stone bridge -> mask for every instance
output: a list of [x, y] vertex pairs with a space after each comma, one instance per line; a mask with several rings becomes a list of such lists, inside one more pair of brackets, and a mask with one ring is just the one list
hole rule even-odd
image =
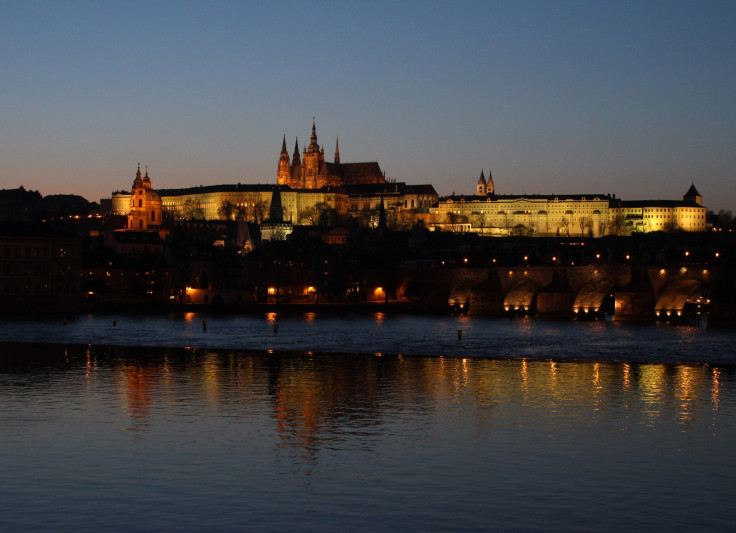
[[[461, 312], [484, 315], [498, 315], [509, 314], [560, 317], [600, 318], [611, 314], [615, 320], [672, 320], [707, 311], [715, 278], [723, 283], [723, 276], [705, 267], [695, 265], [660, 268], [623, 265], [586, 265], [582, 266], [545, 266], [476, 268], [468, 267], [437, 269], [431, 274], [426, 271], [416, 278], [411, 270], [406, 272], [397, 295], [411, 296], [429, 308], [449, 308]], [[402, 288], [418, 288], [418, 283], [425, 289], [417, 294], [402, 293]]]

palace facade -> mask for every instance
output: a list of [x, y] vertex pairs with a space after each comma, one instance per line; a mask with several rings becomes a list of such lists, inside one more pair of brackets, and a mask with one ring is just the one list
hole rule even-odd
[[431, 209], [430, 224], [433, 229], [446, 231], [473, 232], [485, 235], [569, 236], [598, 237], [609, 235], [628, 235], [638, 232], [667, 231], [679, 230], [688, 231], [706, 231], [706, 209], [702, 205], [702, 198], [693, 184], [683, 197], [683, 201], [674, 200], [623, 201], [607, 194], [543, 195], [495, 195], [495, 185], [490, 174], [487, 183], [482, 171], [476, 187], [477, 195], [453, 195], [443, 198]]

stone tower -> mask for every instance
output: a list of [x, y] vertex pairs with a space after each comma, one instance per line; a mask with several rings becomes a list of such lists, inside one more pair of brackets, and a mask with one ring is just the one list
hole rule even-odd
[[694, 184], [690, 184], [692, 185], [683, 197], [683, 201], [692, 202], [702, 206], [702, 197], [694, 186]]
[[483, 169], [482, 171], [481, 169], [481, 173], [477, 183], [477, 195], [480, 196], [485, 196], [486, 194], [486, 182]]

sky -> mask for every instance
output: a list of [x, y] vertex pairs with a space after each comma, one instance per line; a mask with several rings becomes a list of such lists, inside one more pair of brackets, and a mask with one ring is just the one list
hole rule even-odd
[[274, 183], [283, 135], [291, 155], [297, 136], [301, 148], [308, 142], [313, 118], [328, 161], [332, 160], [337, 137], [342, 162], [378, 161], [388, 178], [413, 184], [432, 183], [439, 194], [473, 194], [480, 172], [492, 173], [498, 194], [613, 194], [624, 199], [680, 199], [693, 182], [709, 209], [736, 209], [736, 3], [732, 1], [527, 0], [359, 2], [135, 1], [63, 1], [4, 0], [0, 5], [0, 189], [22, 186], [44, 194], [78, 194], [94, 202], [131, 187], [138, 163], [148, 166], [154, 189], [233, 183]]

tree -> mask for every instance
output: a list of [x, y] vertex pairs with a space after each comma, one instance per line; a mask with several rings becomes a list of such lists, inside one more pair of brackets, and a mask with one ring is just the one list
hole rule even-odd
[[570, 222], [566, 219], [568, 218], [562, 218], [561, 222], [560, 223], [560, 228], [557, 230], [561, 229], [565, 236], [569, 237], [570, 235], [569, 226], [570, 228]]
[[447, 223], [450, 224], [452, 231], [458, 231], [458, 229], [462, 229], [460, 227], [461, 224], [466, 224], [468, 221], [468, 217], [465, 215], [463, 215], [449, 211], [447, 214]]
[[609, 234], [618, 236], [621, 235], [622, 227], [622, 218], [620, 214], [615, 215], [610, 217], [609, 226]]
[[484, 232], [486, 220], [486, 213], [482, 212], [473, 212], [473, 221], [472, 219], [473, 226], [480, 229], [481, 236]]
[[221, 219], [228, 220], [234, 220], [237, 210], [237, 206], [228, 200], [224, 200], [218, 209], [218, 215]]
[[329, 205], [324, 202], [319, 202], [314, 205], [302, 211], [299, 215], [299, 219], [300, 223], [305, 223], [312, 226], [321, 225], [327, 225], [329, 224], [323, 223], [322, 216], [325, 211], [329, 209]]
[[265, 218], [269, 208], [269, 206], [266, 202], [259, 198], [252, 203], [253, 204], [248, 206], [248, 212], [247, 216], [250, 221], [260, 224]]
[[185, 201], [182, 208], [183, 213], [182, 214], [184, 219], [204, 219], [204, 210], [200, 207], [200, 203], [198, 198], [188, 197]]

